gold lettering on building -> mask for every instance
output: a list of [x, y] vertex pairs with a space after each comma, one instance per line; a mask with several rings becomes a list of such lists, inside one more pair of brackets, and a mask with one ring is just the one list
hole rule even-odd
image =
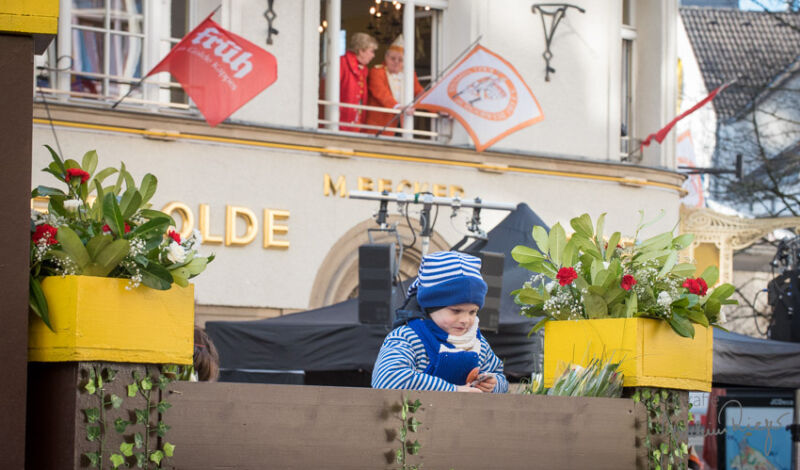
[[439, 197], [447, 197], [447, 187], [446, 185], [438, 184], [433, 184], [433, 190], [432, 192], [434, 196]]
[[266, 209], [264, 211], [264, 240], [263, 244], [264, 248], [288, 249], [290, 245], [289, 240], [275, 240], [275, 234], [288, 234], [289, 229], [288, 225], [276, 224], [276, 219], [285, 220], [290, 217], [290, 213], [288, 210]]
[[378, 180], [378, 190], [379, 192], [383, 192], [385, 190], [389, 192], [393, 191], [392, 190], [392, 181], [388, 179], [381, 178], [379, 179]]
[[408, 182], [410, 181], [404, 179], [399, 182], [396, 188], [396, 192], [403, 192], [406, 188], [410, 189], [413, 187], [411, 182]]
[[[243, 207], [226, 205], [226, 219], [225, 242], [225, 246], [238, 245], [246, 245], [252, 242], [255, 238], [257, 234], [257, 222], [255, 213], [250, 209]], [[237, 236], [236, 220], [240, 218], [244, 220], [246, 229], [244, 236]]]
[[[189, 236], [194, 228], [194, 216], [190, 208], [185, 203], [174, 201], [164, 206], [162, 210], [165, 214], [170, 215], [177, 213], [178, 217], [180, 220], [180, 234], [182, 240]], [[177, 219], [175, 223], [179, 223]]]
[[419, 193], [428, 191], [428, 183], [424, 183], [416, 182], [414, 184], [414, 193]]
[[210, 229], [210, 207], [206, 204], [199, 204], [199, 214], [198, 218], [199, 230], [204, 244], [221, 244], [224, 238], [220, 235], [212, 235]]
[[456, 197], [463, 198], [464, 194], [464, 190], [461, 186], [455, 185], [450, 185], [449, 188], [449, 197], [453, 198]]
[[358, 177], [358, 190], [361, 191], [373, 191], [373, 182], [371, 178], [365, 177]]
[[324, 189], [323, 191], [325, 196], [330, 196], [331, 194], [338, 195], [343, 198], [347, 196], [346, 180], [344, 175], [340, 175], [334, 185], [332, 179], [329, 174], [325, 173], [324, 176]]

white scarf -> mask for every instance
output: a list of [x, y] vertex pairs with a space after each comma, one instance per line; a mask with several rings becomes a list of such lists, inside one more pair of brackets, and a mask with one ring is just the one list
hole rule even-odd
[[402, 101], [402, 97], [403, 89], [402, 91], [403, 81], [403, 73], [401, 72], [394, 74], [390, 73], [386, 70], [387, 79], [391, 92], [393, 96], [398, 103]]
[[440, 345], [440, 352], [458, 352], [463, 351], [474, 352], [480, 354], [481, 343], [477, 336], [479, 321], [477, 315], [472, 326], [465, 334], [458, 336], [448, 335], [447, 342], [453, 345], [455, 348], [450, 348], [443, 344]]

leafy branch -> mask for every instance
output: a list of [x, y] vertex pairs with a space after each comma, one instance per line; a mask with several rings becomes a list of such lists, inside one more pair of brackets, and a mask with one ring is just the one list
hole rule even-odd
[[414, 415], [420, 408], [422, 403], [417, 398], [412, 404], [407, 395], [403, 395], [401, 404], [400, 417], [402, 423], [399, 432], [399, 436], [397, 439], [400, 443], [400, 448], [395, 451], [396, 458], [396, 462], [401, 465], [401, 470], [419, 470], [423, 464], [413, 465], [409, 464], [408, 459], [408, 455], [418, 455], [422, 446], [416, 439], [411, 443], [409, 433], [416, 433], [421, 423]]

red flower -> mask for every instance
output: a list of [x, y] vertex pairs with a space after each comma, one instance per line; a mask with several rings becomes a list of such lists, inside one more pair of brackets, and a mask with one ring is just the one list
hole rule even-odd
[[558, 272], [556, 277], [560, 285], [564, 286], [572, 283], [578, 276], [574, 268], [570, 267], [562, 267]]
[[[104, 233], [108, 233], [111, 232], [111, 229], [108, 224], [104, 224], [106, 225], [103, 225], [102, 230]], [[126, 233], [130, 232], [131, 229], [128, 223], [125, 223], [124, 226], [124, 232]]]
[[690, 293], [702, 296], [706, 295], [708, 288], [708, 286], [705, 280], [701, 278], [693, 279], [688, 277], [681, 286], [688, 289]]
[[181, 243], [181, 239], [180, 234], [174, 231], [175, 230], [171, 230], [168, 232], [168, 236], [177, 243], [179, 244]]
[[47, 244], [51, 245], [59, 243], [56, 239], [57, 232], [57, 228], [54, 227], [48, 224], [43, 224], [36, 227], [34, 234], [32, 236], [33, 241], [38, 244], [41, 239], [45, 239]]
[[636, 283], [637, 285], [637, 280], [631, 275], [624, 275], [621, 282], [621, 286], [624, 290], [629, 291]]
[[75, 178], [80, 177], [82, 183], [86, 183], [90, 177], [89, 173], [81, 169], [77, 168], [71, 168], [66, 170], [65, 181], [70, 183], [71, 178]]

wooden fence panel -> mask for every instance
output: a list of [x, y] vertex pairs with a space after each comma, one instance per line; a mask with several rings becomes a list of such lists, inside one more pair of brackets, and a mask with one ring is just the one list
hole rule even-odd
[[171, 426], [166, 439], [176, 445], [175, 454], [168, 465], [178, 469], [245, 469], [268, 468], [295, 469], [363, 469], [400, 468], [394, 461], [394, 450], [400, 447], [396, 439], [400, 427], [399, 408], [404, 392], [413, 400], [420, 398], [423, 407], [415, 415], [422, 423], [418, 432], [410, 435], [422, 444], [419, 456], [409, 456], [409, 463], [422, 463], [426, 469], [578, 469], [635, 469], [635, 442], [634, 403], [628, 399], [580, 398], [428, 392], [410, 392], [353, 388], [225, 383], [177, 383], [166, 398], [174, 406], [165, 413], [164, 421]]

